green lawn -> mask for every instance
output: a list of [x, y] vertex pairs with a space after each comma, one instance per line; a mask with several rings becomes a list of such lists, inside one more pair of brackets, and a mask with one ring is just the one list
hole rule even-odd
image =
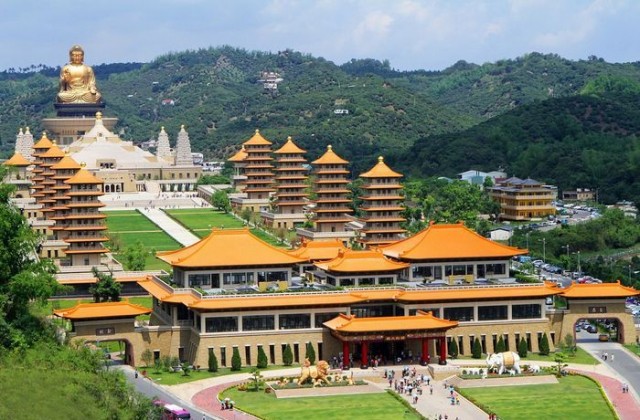
[[[222, 398], [229, 398], [235, 402], [237, 407], [242, 410], [261, 418], [269, 420], [276, 419], [335, 419], [378, 419], [383, 420], [394, 419], [417, 419], [421, 417], [408, 408], [389, 393], [348, 395], [298, 398], [277, 399], [274, 394], [268, 394], [263, 391], [257, 392], [239, 391], [235, 388], [231, 388], [222, 392]], [[350, 392], [346, 388], [345, 393]]]
[[[233, 371], [229, 368], [219, 368], [218, 372], [213, 373], [208, 371], [206, 366], [201, 367], [201, 370], [197, 371], [191, 371], [187, 377], [180, 372], [176, 372], [156, 371], [155, 367], [151, 367], [138, 367], [139, 371], [146, 370], [147, 376], [158, 383], [165, 385], [175, 385], [215, 377], [241, 373], [246, 373], [248, 379], [251, 372], [255, 370], [256, 366], [250, 366], [242, 367], [240, 371]], [[281, 365], [271, 365], [264, 369], [260, 369], [261, 372], [286, 368]]]
[[207, 208], [203, 209], [184, 209], [164, 210], [167, 214], [179, 222], [200, 237], [204, 237], [208, 235], [214, 227], [221, 228], [240, 228], [244, 226], [244, 222], [235, 218], [230, 214], [226, 214], [222, 212]]
[[109, 232], [127, 232], [156, 231], [161, 232], [161, 229], [144, 216], [136, 211], [108, 211], [103, 213], [107, 216], [106, 222]]
[[[589, 353], [582, 349], [578, 347], [574, 355], [569, 355], [566, 363], [572, 363], [592, 365], [601, 363], [598, 359], [593, 357]], [[540, 361], [555, 362], [555, 357], [554, 353], [551, 353], [547, 356], [540, 355], [536, 353], [529, 353], [526, 358], [522, 358], [520, 362], [521, 366], [525, 364], [531, 364], [531, 362]], [[461, 356], [457, 359], [466, 360], [475, 360], [468, 356]], [[482, 361], [486, 358], [486, 355], [483, 355]]]
[[591, 420], [602, 419], [613, 419], [617, 418], [608, 406], [597, 385], [588, 378], [576, 375], [559, 378], [559, 384], [532, 385], [524, 386], [468, 388], [459, 390], [461, 394], [488, 410], [497, 414], [500, 419], [568, 419], [587, 418]]

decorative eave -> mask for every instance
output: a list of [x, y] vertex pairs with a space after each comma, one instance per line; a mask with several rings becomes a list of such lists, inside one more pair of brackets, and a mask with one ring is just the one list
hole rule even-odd
[[120, 302], [88, 303], [80, 303], [71, 308], [58, 310], [53, 311], [56, 316], [67, 319], [74, 320], [96, 319], [134, 317], [151, 313], [151, 309], [143, 307], [139, 305], [129, 303], [128, 301], [122, 301]]
[[250, 139], [243, 143], [243, 145], [270, 145], [273, 143], [272, 142], [264, 138], [260, 133], [258, 129], [256, 129], [254, 134]]
[[327, 272], [340, 273], [377, 272], [388, 272], [399, 271], [410, 266], [411, 264], [393, 261], [387, 258], [380, 251], [361, 251], [347, 250], [345, 251], [339, 251], [338, 256], [332, 260], [315, 264], [315, 266]]
[[349, 162], [340, 157], [332, 150], [332, 146], [328, 144], [327, 150], [321, 157], [316, 160], [312, 162], [312, 164], [319, 165], [345, 165], [349, 163]]
[[640, 291], [629, 287], [623, 286], [619, 280], [613, 283], [587, 284], [582, 284], [574, 283], [562, 291], [561, 296], [570, 299], [595, 299], [618, 298], [625, 298], [640, 295]]
[[361, 178], [401, 178], [403, 175], [392, 170], [389, 166], [384, 163], [384, 159], [381, 155], [378, 159], [378, 163], [370, 170], [360, 175]]

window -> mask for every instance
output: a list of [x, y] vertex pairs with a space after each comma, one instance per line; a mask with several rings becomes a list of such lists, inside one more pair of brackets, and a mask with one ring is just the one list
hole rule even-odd
[[220, 360], [221, 366], [225, 367], [227, 366], [226, 357], [226, 347], [221, 347], [220, 350]]
[[293, 329], [310, 328], [310, 314], [281, 314], [279, 317], [279, 329]]
[[321, 328], [323, 327], [323, 323], [328, 321], [338, 316], [340, 314], [337, 312], [333, 312], [331, 313], [323, 313], [315, 314], [315, 321], [314, 326], [317, 328]]
[[257, 274], [258, 282], [271, 281], [288, 281], [288, 271], [271, 271], [269, 272], [258, 272]]
[[322, 342], [318, 342], [317, 344], [318, 348], [317, 356], [317, 360], [323, 360], [323, 344]]
[[211, 278], [210, 274], [191, 274], [188, 276], [189, 280], [189, 284], [191, 287], [210, 286], [211, 284]]
[[410, 309], [409, 311], [409, 315], [412, 316], [416, 315], [417, 311], [419, 310], [425, 312], [432, 312], [433, 316], [438, 317], [440, 317], [440, 308], [422, 308], [418, 309]]
[[275, 364], [276, 363], [275, 358], [275, 346], [274, 344], [270, 344], [269, 347], [269, 352], [270, 362], [271, 364]]
[[250, 345], [246, 345], [245, 348], [245, 361], [246, 365], [251, 365], [251, 347]]
[[379, 306], [356, 306], [351, 308], [351, 314], [359, 318], [370, 317], [377, 317], [394, 316], [394, 305], [381, 305]]
[[508, 318], [508, 305], [501, 305], [497, 306], [478, 306], [478, 321], [497, 320], [503, 320]]
[[220, 332], [229, 332], [238, 331], [238, 317], [215, 317], [213, 318], [206, 318], [205, 325], [205, 332], [209, 333]]
[[512, 306], [512, 318], [514, 319], [541, 318], [541, 304], [518, 304]]
[[242, 316], [242, 325], [243, 331], [271, 330], [275, 329], [275, 321], [273, 315], [259, 315], [255, 316]]
[[454, 307], [452, 308], [444, 308], [444, 318], [447, 319], [457, 321], [474, 321], [474, 307]]
[[294, 362], [297, 363], [299, 363], [300, 357], [299, 348], [299, 344], [297, 343], [295, 343], [293, 347], [294, 358]]

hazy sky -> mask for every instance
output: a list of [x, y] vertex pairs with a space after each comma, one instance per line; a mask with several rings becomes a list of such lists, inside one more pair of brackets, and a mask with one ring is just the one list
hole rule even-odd
[[436, 70], [446, 68], [461, 59], [479, 64], [506, 58], [514, 58], [529, 52], [556, 53], [569, 59], [585, 59], [592, 54], [611, 62], [640, 61], [640, 0], [289, 0], [92, 0], [0, 0], [0, 26], [2, 33], [0, 52], [0, 69], [24, 67], [33, 64], [62, 65], [68, 61], [68, 49], [76, 43], [85, 47], [87, 64], [136, 61], [147, 62], [166, 53], [226, 44], [251, 50], [276, 51], [288, 48], [323, 57], [340, 65], [353, 58], [389, 59], [392, 67], [402, 70], [421, 69]]

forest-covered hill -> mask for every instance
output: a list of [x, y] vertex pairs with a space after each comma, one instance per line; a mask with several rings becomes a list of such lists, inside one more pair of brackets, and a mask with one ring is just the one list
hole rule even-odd
[[[455, 139], [471, 135], [487, 120], [498, 127], [503, 114], [507, 115], [507, 126], [517, 124], [514, 119], [523, 105], [532, 104], [542, 113], [546, 110], [557, 114], [563, 98], [572, 98], [587, 91], [602, 89], [604, 80], [615, 80], [625, 85], [640, 85], [640, 63], [610, 64], [594, 57], [584, 61], [570, 61], [557, 56], [534, 53], [515, 59], [477, 65], [460, 61], [442, 72], [397, 72], [388, 63], [372, 59], [351, 61], [340, 66], [324, 59], [288, 50], [275, 53], [254, 52], [228, 47], [167, 54], [147, 64], [132, 63], [95, 66], [99, 87], [107, 103], [106, 115], [119, 117], [118, 131], [125, 138], [140, 142], [156, 136], [163, 125], [174, 142], [181, 123], [185, 125], [191, 137], [193, 150], [203, 152], [208, 159], [227, 157], [258, 128], [268, 138], [281, 145], [289, 134], [307, 151], [310, 161], [320, 155], [328, 144], [333, 144], [337, 152], [350, 161], [355, 175], [374, 165], [376, 155], [385, 154], [402, 170], [418, 176], [453, 173], [476, 163], [475, 156], [483, 156], [488, 167], [507, 166], [513, 173], [536, 176], [557, 184], [575, 187], [573, 181], [590, 183], [592, 178], [570, 180], [552, 178], [565, 175], [560, 171], [540, 173], [534, 165], [523, 165], [530, 157], [519, 157], [517, 150], [529, 150], [531, 141], [540, 155], [547, 156], [547, 143], [522, 135], [527, 129], [501, 131], [511, 151], [495, 162], [492, 153], [483, 150], [483, 142], [477, 142], [474, 152], [460, 150]], [[53, 104], [57, 88], [57, 69], [36, 67], [32, 72], [0, 72], [0, 150], [5, 156], [12, 150], [18, 128], [29, 125], [35, 133], [41, 131], [40, 118], [54, 115]], [[621, 109], [637, 106], [631, 99], [618, 101], [616, 96], [587, 98], [593, 107], [602, 102], [602, 118], [619, 118], [627, 113]], [[265, 92], [259, 80], [262, 71], [276, 71], [283, 79], [276, 95]], [[636, 132], [632, 126], [626, 131], [607, 131], [608, 135], [620, 140]], [[579, 118], [573, 120], [577, 131], [592, 132]], [[536, 125], [542, 124], [537, 130], [544, 132], [545, 115], [538, 115]], [[452, 159], [435, 157], [427, 151], [436, 151]], [[347, 109], [349, 114], [334, 114], [335, 109]], [[164, 99], [171, 99], [174, 105], [162, 105]], [[617, 108], [610, 114], [607, 107]], [[617, 161], [608, 157], [603, 162]], [[618, 121], [623, 128], [627, 121]]]

